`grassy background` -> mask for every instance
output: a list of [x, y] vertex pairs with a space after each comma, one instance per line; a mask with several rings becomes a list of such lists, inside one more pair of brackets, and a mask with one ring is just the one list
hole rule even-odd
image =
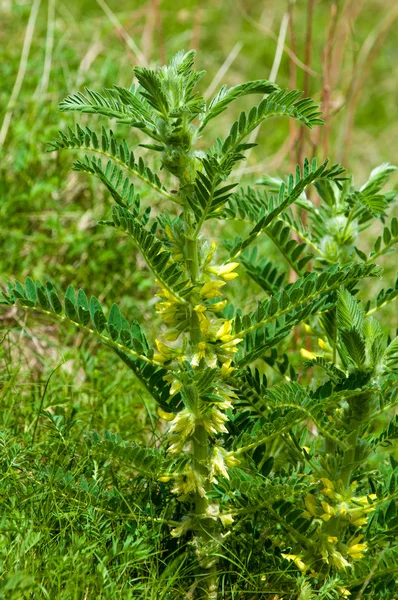
[[[1, 279], [31, 277], [48, 279], [64, 288], [71, 282], [95, 295], [108, 306], [116, 300], [152, 332], [154, 282], [147, 276], [140, 258], [122, 237], [95, 225], [109, 213], [109, 198], [95, 181], [69, 171], [73, 156], [45, 154], [46, 143], [61, 129], [74, 124], [74, 115], [58, 113], [57, 104], [66, 94], [83, 88], [130, 84], [133, 64], [159, 65], [179, 49], [198, 49], [197, 67], [208, 69], [202, 84], [208, 98], [219, 88], [221, 79], [231, 85], [250, 79], [268, 78], [273, 71], [279, 85], [299, 87], [323, 102], [328, 116], [325, 129], [304, 135], [289, 124], [272, 124], [259, 133], [258, 146], [240, 174], [248, 181], [263, 174], [284, 174], [299, 157], [314, 155], [339, 160], [362, 182], [373, 166], [395, 159], [392, 153], [397, 135], [397, 106], [394, 93], [398, 64], [394, 33], [398, 16], [395, 0], [294, 2], [237, 0], [208, 3], [178, 0], [120, 1], [0, 0], [0, 269]], [[5, 341], [0, 347], [0, 498], [5, 511], [0, 526], [0, 598], [177, 598], [178, 578], [187, 568], [181, 560], [165, 572], [162, 566], [161, 524], [158, 506], [165, 489], [146, 490], [132, 476], [127, 466], [109, 461], [105, 450], [88, 444], [91, 430], [119, 432], [124, 439], [155, 442], [160, 430], [151, 414], [151, 403], [126, 367], [105, 349], [68, 328], [62, 328], [9, 308], [0, 310], [0, 335]], [[147, 505], [147, 515], [136, 517], [135, 505]], [[117, 128], [121, 135], [131, 135], [122, 125]], [[227, 112], [224, 123], [229, 124], [233, 117]], [[222, 123], [212, 133], [221, 134]]]

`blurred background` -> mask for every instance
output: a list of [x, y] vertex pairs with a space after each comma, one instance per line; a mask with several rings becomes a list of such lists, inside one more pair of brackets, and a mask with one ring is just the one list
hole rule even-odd
[[[87, 87], [98, 89], [115, 84], [130, 86], [133, 64], [155, 66], [165, 63], [178, 49], [197, 49], [197, 68], [208, 70], [199, 88], [209, 100], [224, 83], [232, 85], [251, 79], [270, 78], [282, 86], [299, 89], [321, 102], [326, 124], [310, 132], [284, 120], [271, 121], [258, 132], [257, 145], [239, 171], [241, 183], [252, 182], [264, 174], [285, 176], [305, 156], [338, 161], [355, 174], [356, 184], [365, 181], [371, 169], [383, 162], [396, 162], [395, 148], [398, 131], [396, 88], [398, 69], [396, 34], [398, 11], [397, 0], [183, 0], [0, 0], [0, 279], [32, 277], [49, 280], [63, 290], [72, 282], [98, 297], [107, 308], [115, 301], [141, 322], [153, 321], [154, 283], [128, 240], [96, 224], [99, 219], [109, 218], [110, 198], [97, 181], [69, 170], [77, 153], [45, 153], [47, 142], [76, 121], [97, 129], [107, 122], [96, 117], [58, 112], [58, 103], [65, 95]], [[127, 436], [134, 435], [131, 413], [132, 376], [105, 350], [72, 329], [61, 330], [46, 320], [28, 317], [12, 309], [1, 311], [0, 322], [8, 328], [10, 342], [2, 358], [31, 383], [35, 378], [37, 393], [54, 367], [66, 361], [51, 386], [67, 386], [68, 404], [87, 408], [98, 427], [104, 419], [109, 428], [124, 429]], [[202, 143], [212, 143], [216, 135], [224, 135], [240, 110], [251, 106], [257, 99], [247, 98], [227, 110]], [[138, 139], [125, 125], [114, 125], [118, 135], [128, 137], [133, 148]], [[112, 414], [106, 408], [117, 394]], [[150, 204], [155, 200], [149, 194], [143, 201]]]

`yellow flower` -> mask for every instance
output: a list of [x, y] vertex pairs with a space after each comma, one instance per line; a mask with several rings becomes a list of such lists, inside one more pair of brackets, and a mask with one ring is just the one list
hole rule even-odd
[[229, 342], [231, 339], [231, 335], [233, 319], [230, 320], [226, 320], [222, 325], [217, 331], [215, 335], [217, 340], [220, 340], [224, 342]]
[[226, 283], [225, 281], [217, 280], [213, 280], [208, 282], [203, 285], [200, 291], [200, 295], [205, 298], [212, 299], [210, 298], [215, 298], [221, 295], [220, 288], [223, 287]]
[[327, 351], [328, 350], [328, 346], [326, 342], [320, 338], [318, 338], [318, 344], [321, 349], [325, 351]]
[[347, 502], [341, 502], [338, 506], [338, 513], [340, 516], [344, 516], [347, 514], [348, 510], [348, 506]]
[[176, 481], [172, 491], [175, 494], [180, 494], [187, 495], [193, 493], [197, 493], [203, 498], [206, 494], [203, 483], [203, 478], [195, 469], [188, 468]]
[[224, 265], [218, 266], [207, 267], [207, 271], [221, 277], [226, 281], [228, 281], [238, 277], [238, 273], [233, 273], [234, 269], [240, 265], [236, 262], [232, 262]]
[[325, 478], [321, 478], [321, 482], [323, 483], [324, 487], [322, 490], [322, 494], [327, 496], [332, 499], [336, 499], [337, 495], [334, 490], [334, 485], [329, 479]]
[[316, 516], [316, 498], [313, 494], [309, 493], [308, 493], [304, 499], [305, 505], [310, 516]]
[[180, 354], [182, 353], [179, 349], [175, 349], [168, 346], [159, 340], [155, 338], [155, 343], [157, 347], [159, 354], [160, 355], [156, 355], [159, 362], [163, 362], [168, 361], [174, 358]]
[[321, 504], [325, 512], [325, 513], [321, 515], [321, 518], [325, 521], [329, 521], [332, 516], [334, 516], [335, 512], [334, 508], [326, 502], [322, 500]]
[[168, 452], [172, 454], [177, 454], [181, 452], [188, 438], [193, 434], [195, 427], [195, 417], [191, 414], [187, 408], [185, 408], [177, 414], [171, 423], [169, 432], [172, 443], [168, 449]]
[[159, 407], [157, 410], [158, 415], [164, 420], [168, 421], [172, 421], [175, 417], [176, 415], [172, 413], [169, 413], [165, 411], [161, 408]]
[[210, 460], [210, 477], [211, 481], [216, 482], [215, 475], [220, 475], [224, 477], [229, 481], [229, 476], [225, 460], [226, 454], [225, 450], [217, 446], [214, 446], [213, 453]]
[[210, 320], [205, 316], [206, 306], [202, 305], [203, 304], [199, 304], [195, 306], [193, 310], [197, 313], [199, 321], [199, 326], [201, 331], [207, 336], [210, 330]]
[[213, 407], [203, 418], [203, 425], [206, 430], [209, 434], [215, 434], [221, 432], [227, 433], [228, 431], [224, 424], [229, 418], [217, 408]]
[[351, 558], [355, 561], [357, 560], [361, 560], [365, 555], [361, 552], [355, 553], [351, 552], [353, 553], [350, 553]]
[[217, 365], [217, 358], [213, 351], [212, 346], [208, 344], [204, 341], [198, 343], [198, 352], [192, 356], [191, 361], [191, 365], [195, 367], [199, 366], [201, 359], [205, 359], [206, 365], [214, 369]]
[[207, 310], [214, 312], [221, 312], [225, 307], [227, 303], [227, 299], [220, 301], [207, 306]]
[[219, 515], [220, 520], [223, 526], [227, 526], [233, 523], [234, 521], [232, 514], [226, 514], [222, 515]]
[[221, 348], [225, 351], [234, 353], [237, 352], [237, 348], [234, 347], [239, 344], [242, 340], [242, 338], [234, 338], [226, 342], [221, 345]]
[[159, 280], [155, 280], [157, 284], [161, 289], [157, 292], [157, 296], [158, 296], [173, 303], [177, 304], [179, 303], [175, 296], [165, 288], [161, 287], [161, 282], [160, 284]]
[[299, 555], [286, 554], [282, 553], [282, 556], [286, 559], [294, 562], [298, 568], [302, 571], [306, 571], [308, 567], [305, 564], [302, 560], [302, 557]]
[[334, 565], [338, 568], [345, 568], [351, 566], [351, 565], [343, 556], [340, 552], [334, 551], [331, 555], [331, 560]]
[[170, 534], [174, 537], [180, 537], [189, 530], [191, 525], [192, 521], [189, 517], [184, 517], [179, 526], [171, 530]]
[[367, 523], [367, 517], [363, 517], [363, 518], [356, 519], [355, 521], [352, 521], [352, 524], [357, 527], [359, 527]]
[[207, 256], [205, 261], [205, 265], [207, 265], [212, 259], [218, 246], [217, 242], [213, 241], [212, 241], [210, 245], [210, 248]]
[[199, 314], [203, 314], [206, 310], [206, 306], [202, 304], [199, 304], [195, 306], [193, 310], [199, 315]]
[[161, 314], [163, 321], [168, 325], [173, 327], [178, 324], [177, 311], [179, 307], [178, 303], [172, 302], [160, 302], [156, 304], [156, 311]]
[[321, 504], [324, 510], [327, 514], [334, 515], [335, 513], [335, 511], [333, 507], [326, 502], [325, 501], [321, 501]]
[[172, 476], [162, 476], [158, 478], [158, 481], [161, 482], [165, 483], [169, 481], [170, 481], [171, 477]]
[[358, 543], [363, 537], [362, 535], [355, 537], [352, 541], [347, 551], [347, 553], [351, 556], [353, 560], [359, 560], [364, 557], [363, 553], [367, 551], [367, 544], [365, 543]]
[[300, 351], [300, 355], [304, 358], [308, 360], [312, 360], [316, 359], [316, 355], [311, 352], [310, 352], [304, 348], [301, 348]]
[[327, 541], [328, 539], [328, 542], [335, 545], [338, 541], [338, 538], [334, 536], [328, 536]]
[[377, 496], [376, 494], [372, 494], [368, 496], [354, 497], [352, 497], [352, 500], [359, 503], [363, 505], [369, 505], [369, 501], [368, 498], [372, 499], [370, 500], [374, 500], [378, 497]]
[[183, 385], [181, 381], [176, 377], [172, 374], [167, 374], [163, 379], [167, 382], [171, 384], [170, 390], [169, 391], [169, 395], [172, 396], [182, 389]]
[[219, 505], [216, 503], [211, 503], [207, 506], [206, 511], [206, 515], [211, 518], [215, 520], [219, 514]]
[[225, 457], [225, 461], [228, 466], [231, 467], [239, 465], [241, 461], [232, 453], [234, 452], [227, 452]]
[[234, 367], [230, 367], [232, 360], [227, 360], [222, 364], [221, 371], [221, 376], [224, 378], [228, 377], [234, 370]]
[[[320, 480], [323, 484], [325, 487], [325, 489], [330, 489], [334, 490], [334, 485], [329, 479], [325, 478], [321, 478]], [[324, 491], [323, 489], [322, 491]]]

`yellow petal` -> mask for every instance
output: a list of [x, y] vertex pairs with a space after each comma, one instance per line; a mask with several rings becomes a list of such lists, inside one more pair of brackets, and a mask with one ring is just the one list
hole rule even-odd
[[326, 502], [324, 501], [322, 501], [321, 504], [326, 514], [334, 515], [335, 513], [335, 511], [333, 507]]
[[157, 410], [159, 417], [166, 421], [171, 421], [175, 418], [175, 414], [164, 411], [163, 409], [159, 407]]
[[218, 312], [222, 311], [225, 307], [227, 303], [227, 300], [222, 300], [224, 301], [220, 301], [208, 306], [207, 309], [214, 312]]
[[237, 273], [227, 273], [229, 274], [221, 275], [225, 281], [230, 281], [238, 277], [240, 275]]
[[227, 284], [225, 281], [219, 280], [213, 280], [208, 282], [203, 285], [200, 291], [200, 295], [205, 298], [215, 298], [221, 295], [220, 288]]
[[323, 484], [325, 488], [334, 490], [334, 485], [329, 479], [325, 478], [321, 478], [320, 480]]
[[318, 344], [321, 349], [325, 351], [328, 350], [328, 347], [325, 341], [320, 338], [318, 338]]
[[308, 493], [305, 498], [304, 500], [307, 510], [312, 516], [316, 516], [316, 499], [314, 495], [310, 493]]
[[328, 522], [330, 520], [331, 516], [330, 514], [325, 513], [320, 517], [326, 522]]
[[[228, 335], [231, 333], [232, 327], [232, 320], [226, 320], [216, 333], [216, 339], [220, 339], [223, 340], [223, 337]], [[230, 340], [226, 340], [224, 341], [228, 341]]]
[[223, 526], [227, 526], [233, 523], [234, 521], [232, 514], [226, 514], [224, 515], [220, 515], [219, 517], [223, 525]]
[[[223, 265], [209, 267], [208, 266], [207, 271], [215, 274], [218, 276], [224, 277], [226, 275], [230, 274], [235, 268], [239, 266], [239, 263], [235, 262], [234, 262]], [[234, 275], [237, 276], [237, 274]]]
[[316, 359], [316, 355], [309, 351], [304, 348], [301, 348], [300, 351], [300, 355], [304, 358], [308, 360], [312, 360]]

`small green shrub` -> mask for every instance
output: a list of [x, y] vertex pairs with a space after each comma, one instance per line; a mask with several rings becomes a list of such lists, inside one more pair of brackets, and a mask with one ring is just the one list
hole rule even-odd
[[[114, 199], [111, 219], [100, 223], [122, 231], [143, 256], [159, 287], [156, 309], [164, 325], [154, 344], [148, 340], [142, 324], [125, 316], [115, 303], [106, 314], [98, 300], [71, 286], [61, 296], [51, 283], [10, 283], [1, 301], [71, 322], [112, 349], [135, 374], [157, 403], [157, 416], [167, 424], [167, 431], [156, 447], [125, 443], [118, 435], [93, 433], [89, 441], [93, 452], [127, 462], [150, 489], [159, 491], [158, 503], [165, 523], [171, 524], [164, 534], [172, 557], [179, 548], [193, 567], [182, 586], [191, 598], [331, 598], [356, 597], [393, 598], [397, 566], [396, 461], [392, 445], [398, 434], [398, 423], [392, 412], [397, 405], [398, 338], [391, 339], [373, 315], [398, 296], [398, 283], [372, 299], [366, 298], [369, 279], [383, 277], [377, 261], [398, 243], [398, 220], [393, 218], [386, 224], [386, 213], [396, 193], [381, 191], [395, 167], [385, 164], [371, 172], [368, 182], [358, 189], [342, 167], [309, 159], [284, 181], [264, 176], [255, 187], [239, 187], [233, 170], [253, 145], [245, 141], [253, 130], [271, 117], [289, 117], [310, 128], [323, 124], [317, 103], [262, 79], [220, 90], [208, 105], [194, 90], [204, 73], [193, 70], [194, 52], [178, 53], [166, 67], [154, 71], [138, 67], [133, 70], [140, 85], [127, 89], [119, 87], [70, 95], [60, 105], [61, 110], [101, 115], [138, 130], [146, 142], [139, 145], [160, 159], [160, 169], [148, 165], [128, 144], [103, 127], [100, 135], [87, 126], [61, 133], [48, 150], [76, 149], [91, 153], [74, 163], [73, 169], [98, 177]], [[203, 149], [202, 136], [233, 101], [251, 94], [265, 95], [263, 100], [235, 121], [226, 137]], [[132, 179], [162, 199], [167, 211], [142, 205]], [[385, 224], [370, 253], [361, 246], [365, 231], [378, 220]], [[280, 260], [270, 259], [262, 238], [267, 237], [280, 254]], [[244, 282], [233, 298], [241, 298], [242, 306], [234, 307], [228, 290], [240, 280]], [[228, 221], [240, 236], [228, 237]], [[305, 192], [313, 185], [313, 200]], [[220, 231], [217, 242], [208, 238]]]

